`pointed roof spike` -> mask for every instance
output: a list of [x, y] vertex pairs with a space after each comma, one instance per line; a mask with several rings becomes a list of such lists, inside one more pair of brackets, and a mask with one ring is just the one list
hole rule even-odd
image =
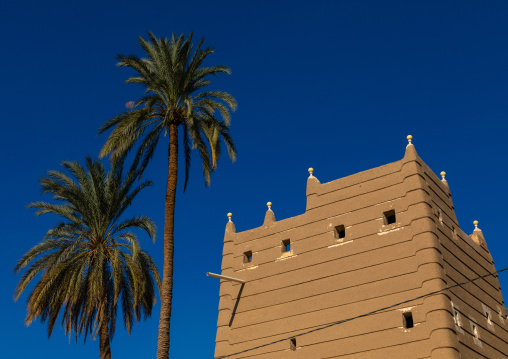
[[411, 135], [409, 135], [406, 137], [408, 141], [408, 145], [406, 147], [405, 153], [404, 157], [411, 158], [418, 158], [415, 147], [412, 143], [413, 136]]
[[313, 175], [314, 171], [314, 169], [312, 167], [308, 169], [309, 175], [308, 180], [308, 184], [310, 179], [311, 181], [312, 182], [318, 182], [316, 183], [320, 184], [319, 180]]
[[485, 241], [482, 230], [479, 228], [478, 227], [478, 222], [476, 219], [473, 223], [475, 227], [475, 228], [470, 236], [471, 239], [476, 243], [480, 245], [484, 244], [485, 242]]
[[273, 203], [269, 202], [267, 204], [268, 209], [266, 212], [263, 225], [266, 226], [270, 225], [276, 222], [275, 214], [274, 213], [271, 208]]
[[441, 181], [445, 186], [449, 187], [446, 178], [445, 180], [446, 172], [444, 171], [443, 170], [440, 174], [442, 178]]
[[306, 195], [307, 197], [312, 194], [317, 194], [317, 191], [316, 193], [318, 186], [316, 185], [320, 185], [320, 183], [318, 179], [313, 175], [314, 171], [314, 169], [312, 167], [308, 169], [309, 175], [309, 176], [307, 180], [307, 184]]
[[225, 241], [228, 236], [228, 234], [231, 234], [236, 233], [236, 228], [231, 218], [233, 217], [232, 213], [227, 213], [228, 221], [226, 225], [226, 232]]

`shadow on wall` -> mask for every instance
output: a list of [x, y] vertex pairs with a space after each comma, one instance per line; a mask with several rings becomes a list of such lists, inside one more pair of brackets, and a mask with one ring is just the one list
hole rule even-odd
[[241, 295], [243, 291], [245, 284], [246, 283], [242, 283], [240, 287], [238, 295], [236, 301], [235, 305], [232, 312], [231, 318], [229, 323], [229, 327], [231, 327], [233, 323], [237, 308], [241, 298]]

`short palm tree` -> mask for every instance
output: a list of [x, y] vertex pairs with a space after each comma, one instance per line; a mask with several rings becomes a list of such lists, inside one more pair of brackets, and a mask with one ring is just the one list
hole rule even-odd
[[143, 229], [155, 241], [155, 225], [147, 216], [138, 216], [121, 220], [122, 215], [142, 189], [150, 185], [150, 181], [138, 182], [139, 172], [133, 165], [127, 175], [123, 176], [123, 158], [115, 161], [110, 172], [106, 172], [103, 164], [86, 157], [86, 170], [77, 162], [63, 162], [62, 165], [72, 176], [58, 171], [50, 171], [40, 182], [43, 194], [51, 194], [56, 203], [36, 202], [28, 206], [37, 209], [36, 216], [52, 212], [63, 220], [48, 231], [41, 242], [28, 251], [16, 264], [15, 273], [27, 268], [18, 284], [15, 293], [16, 301], [30, 282], [40, 273], [40, 279], [28, 297], [26, 322], [27, 326], [38, 318], [48, 322], [48, 333], [50, 337], [60, 312], [62, 316], [62, 326], [69, 339], [73, 331], [77, 335], [99, 336], [100, 354], [101, 359], [111, 358], [110, 342], [114, 334], [118, 304], [122, 307], [124, 325], [130, 334], [134, 322], [150, 315], [155, 299], [155, 283], [160, 289], [160, 277], [154, 262], [139, 246], [136, 234], [131, 229]]
[[[147, 57], [118, 55], [119, 66], [129, 67], [136, 71], [136, 75], [129, 78], [126, 82], [143, 85], [145, 92], [145, 96], [136, 101], [131, 111], [126, 112], [106, 122], [101, 128], [99, 134], [113, 128], [99, 155], [121, 156], [133, 148], [135, 142], [140, 144], [136, 152], [136, 158], [140, 161], [142, 170], [152, 158], [156, 147], [162, 137], [169, 134], [168, 153], [168, 175], [165, 201], [164, 260], [157, 358], [166, 359], [169, 355], [169, 339], [171, 310], [174, 245], [174, 218], [178, 167], [179, 147], [183, 147], [185, 166], [184, 191], [187, 184], [191, 159], [191, 148], [197, 148], [201, 160], [206, 184], [210, 184], [210, 172], [215, 170], [221, 153], [220, 139], [224, 140], [230, 159], [235, 160], [236, 151], [229, 133], [230, 111], [236, 109], [236, 102], [232, 96], [225, 92], [213, 90], [208, 91], [203, 89], [211, 84], [210, 77], [222, 73], [230, 74], [229, 68], [223, 65], [208, 67], [202, 65], [206, 57], [213, 52], [212, 48], [201, 49], [203, 38], [194, 50], [192, 43], [192, 34], [188, 37], [173, 35], [171, 39], [159, 39], [149, 32], [149, 41], [139, 37], [139, 42]], [[180, 127], [183, 138], [182, 142], [178, 141]]]

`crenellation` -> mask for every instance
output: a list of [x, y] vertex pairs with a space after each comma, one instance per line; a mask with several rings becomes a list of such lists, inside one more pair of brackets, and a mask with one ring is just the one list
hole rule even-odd
[[276, 221], [275, 215], [271, 208], [273, 203], [269, 202], [267, 204], [268, 209], [266, 212], [263, 224], [263, 227], [268, 227], [274, 225], [274, 224]]

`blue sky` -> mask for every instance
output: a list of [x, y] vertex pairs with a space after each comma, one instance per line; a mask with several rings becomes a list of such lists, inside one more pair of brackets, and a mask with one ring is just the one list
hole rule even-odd
[[[407, 135], [412, 133], [417, 152], [435, 172], [446, 171], [461, 229], [471, 234], [474, 219], [478, 219], [499, 270], [508, 266], [506, 255], [507, 145], [508, 44], [508, 3], [503, 1], [259, 1], [187, 2], [129, 1], [4, 1], [0, 3], [2, 43], [0, 96], [2, 103], [0, 214], [3, 246], [0, 252], [2, 327], [2, 358], [98, 357], [98, 341], [70, 343], [59, 327], [48, 341], [45, 326], [38, 322], [27, 328], [24, 324], [26, 294], [16, 303], [11, 299], [18, 277], [11, 273], [17, 259], [39, 241], [56, 219], [50, 216], [36, 219], [33, 210], [25, 209], [28, 203], [42, 199], [37, 180], [49, 170], [58, 168], [61, 160], [83, 160], [86, 153], [96, 157], [106, 136], [95, 137], [100, 124], [124, 110], [125, 103], [140, 96], [141, 89], [124, 83], [130, 71], [116, 67], [115, 54], [141, 54], [136, 38], [150, 30], [160, 36], [192, 31], [216, 49], [208, 64], [228, 64], [233, 75], [218, 77], [212, 86], [232, 93], [240, 105], [232, 120], [232, 133], [238, 148], [238, 161], [232, 164], [223, 158], [209, 188], [205, 188], [199, 162], [194, 158], [190, 184], [185, 194], [179, 191], [177, 199], [175, 267], [171, 358], [213, 358], [218, 302], [219, 281], [205, 276], [205, 271], [220, 272], [222, 244], [227, 212], [231, 212], [238, 232], [262, 225], [267, 201], [271, 201], [278, 220], [304, 212], [307, 168], [312, 166], [322, 183], [403, 158]], [[146, 236], [140, 241], [162, 269], [163, 202], [166, 179], [166, 149], [161, 147], [146, 174], [155, 184], [140, 195], [131, 211], [152, 216], [160, 229], [160, 237], [154, 245]], [[113, 357], [155, 357], [159, 311], [157, 306], [151, 318], [135, 326], [130, 338], [119, 324], [112, 345]], [[501, 286], [508, 289], [508, 275], [501, 275]]]

